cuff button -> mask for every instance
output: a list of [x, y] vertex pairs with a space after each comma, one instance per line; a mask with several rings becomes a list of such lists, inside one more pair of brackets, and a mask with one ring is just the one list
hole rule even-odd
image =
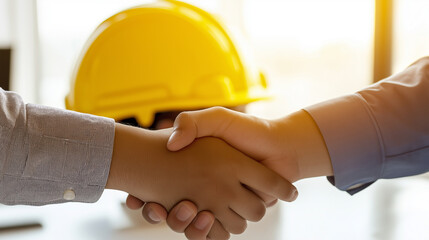
[[74, 200], [76, 196], [74, 191], [71, 189], [69, 189], [65, 191], [63, 195], [63, 199], [69, 201]]

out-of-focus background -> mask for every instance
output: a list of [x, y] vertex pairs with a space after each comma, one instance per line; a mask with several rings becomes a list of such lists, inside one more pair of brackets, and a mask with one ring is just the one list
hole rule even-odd
[[[429, 54], [429, 1], [425, 0], [200, 0], [186, 1], [214, 14], [224, 22], [232, 34], [254, 59], [266, 75], [275, 99], [251, 104], [248, 109], [251, 114], [267, 118], [276, 118], [314, 103], [353, 92], [387, 76], [400, 71], [419, 58]], [[273, 239], [339, 239], [429, 239], [429, 177], [423, 175], [394, 180], [381, 180], [353, 197], [334, 188], [323, 178], [304, 180], [296, 184], [301, 194], [295, 203], [281, 203], [269, 211], [265, 219], [256, 224], [250, 223], [247, 232], [232, 239]], [[17, 91], [25, 101], [64, 108], [64, 99], [69, 87], [70, 76], [76, 60], [86, 40], [99, 23], [111, 15], [126, 8], [152, 1], [138, 0], [0, 0], [0, 76], [2, 87]], [[171, 232], [165, 225], [152, 226], [145, 224], [137, 212], [126, 211], [122, 204], [125, 194], [106, 190], [99, 202], [92, 204], [71, 203], [44, 207], [0, 206], [0, 239], [186, 239], [182, 235]]]

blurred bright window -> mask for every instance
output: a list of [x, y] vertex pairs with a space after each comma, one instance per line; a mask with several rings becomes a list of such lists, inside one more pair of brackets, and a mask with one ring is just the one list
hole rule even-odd
[[243, 1], [243, 12], [244, 32], [248, 37], [255, 52], [256, 59], [267, 75], [277, 97], [268, 108], [264, 107], [257, 108], [264, 111], [264, 115], [271, 117], [282, 115], [287, 111], [296, 110], [310, 104], [344, 94], [353, 92], [365, 86], [371, 82], [372, 66], [372, 54], [374, 11], [374, 0], [329, 0], [325, 1], [311, 0], [291, 0], [287, 1], [267, 0], [263, 1], [253, 0], [251, 1]]
[[429, 16], [428, 12], [429, 8], [429, 1], [425, 0], [394, 0], [394, 8], [393, 51], [393, 72], [399, 72], [418, 59], [425, 56], [429, 56]]
[[[374, 5], [372, 0], [329, 0], [325, 1], [311, 0], [291, 0], [287, 1], [269, 0], [241, 0], [236, 1], [218, 0], [202, 0], [189, 2], [220, 16], [238, 39], [245, 39], [240, 43], [247, 43], [248, 48], [267, 77], [276, 97], [273, 101], [257, 104], [250, 108], [251, 112], [267, 117], [276, 117], [314, 102], [354, 91], [366, 85], [371, 81], [372, 61], [372, 46]], [[63, 100], [68, 90], [71, 73], [76, 59], [84, 43], [96, 26], [109, 16], [125, 8], [150, 1], [134, 0], [38, 0], [38, 12], [41, 64], [41, 82], [39, 91], [42, 104], [64, 107]]]

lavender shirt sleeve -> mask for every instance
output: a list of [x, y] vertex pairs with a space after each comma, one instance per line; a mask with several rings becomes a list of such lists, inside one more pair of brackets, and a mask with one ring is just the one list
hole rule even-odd
[[60, 109], [24, 103], [18, 94], [11, 92], [6, 92], [0, 89], [0, 203], [11, 205], [19, 204], [32, 205], [42, 205], [54, 203], [72, 202], [93, 202], [98, 200], [105, 187], [110, 168], [114, 137], [114, 120]]
[[423, 58], [418, 61], [399, 74], [390, 77], [354, 94], [334, 99], [304, 108], [313, 118], [321, 131], [330, 155], [334, 173], [333, 177], [328, 178], [338, 188], [353, 194], [363, 189], [380, 178], [387, 179], [421, 174], [429, 171], [429, 58]]

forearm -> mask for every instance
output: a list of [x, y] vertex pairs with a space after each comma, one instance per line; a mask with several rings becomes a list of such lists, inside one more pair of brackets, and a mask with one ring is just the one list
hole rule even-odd
[[353, 94], [326, 101], [306, 108], [316, 122], [323, 135], [333, 165], [335, 186], [342, 190], [347, 190], [353, 194], [381, 178], [392, 178], [413, 175], [429, 171], [427, 146], [429, 145], [429, 127], [428, 123], [429, 117], [429, 109], [427, 105], [429, 98], [429, 58], [423, 58], [401, 72]]

